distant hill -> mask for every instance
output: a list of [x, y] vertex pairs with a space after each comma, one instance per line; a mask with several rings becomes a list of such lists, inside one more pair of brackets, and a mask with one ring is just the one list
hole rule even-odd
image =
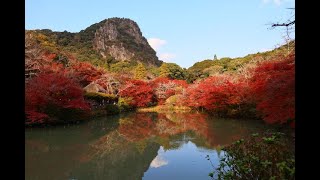
[[193, 65], [187, 69], [188, 79], [189, 82], [193, 82], [193, 81], [198, 79], [202, 79], [215, 74], [220, 74], [227, 73], [229, 74], [236, 73], [242, 68], [247, 65], [252, 64], [263, 61], [267, 61], [273, 59], [278, 56], [288, 54], [288, 44], [289, 46], [289, 51], [294, 51], [294, 45], [295, 41], [292, 41], [289, 43], [281, 46], [270, 51], [263, 52], [259, 52], [255, 54], [250, 54], [243, 57], [232, 58], [226, 57], [215, 60], [211, 59], [207, 59], [202, 61], [197, 62]]
[[72, 33], [67, 31], [57, 32], [48, 29], [36, 30], [28, 30], [25, 32], [36, 34], [37, 40], [41, 43], [43, 47], [51, 51], [55, 51], [59, 53], [63, 52], [71, 54], [80, 61], [88, 61], [97, 66], [108, 66], [120, 62], [127, 62], [135, 64], [140, 62], [148, 66], [154, 67], [158, 67], [163, 63], [158, 58], [155, 52], [148, 43], [145, 37], [144, 38], [137, 23], [127, 18], [110, 18], [104, 20], [76, 33]]

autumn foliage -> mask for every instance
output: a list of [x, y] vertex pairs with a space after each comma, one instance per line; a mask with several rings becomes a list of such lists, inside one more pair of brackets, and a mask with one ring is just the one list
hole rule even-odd
[[87, 62], [79, 62], [72, 65], [69, 70], [69, 76], [73, 78], [80, 83], [81, 86], [83, 87], [87, 85], [91, 82], [100, 78], [103, 73], [104, 73], [103, 70], [99, 69], [98, 69], [91, 64]]
[[167, 99], [172, 96], [178, 94], [182, 94], [183, 90], [188, 86], [187, 82], [184, 80], [180, 80], [172, 79], [174, 80], [164, 77], [160, 77], [150, 82], [151, 87], [152, 86], [158, 105], [163, 105], [166, 100]]
[[203, 81], [188, 88], [186, 94], [185, 103], [189, 106], [197, 108], [203, 108], [209, 111], [214, 111], [216, 112], [224, 110], [229, 107], [234, 106], [238, 107], [245, 101], [246, 93], [245, 88], [246, 90], [245, 84], [241, 82], [232, 82], [230, 78], [226, 76], [215, 76], [207, 78]]
[[186, 91], [184, 101], [185, 105], [195, 108], [208, 110], [208, 112], [221, 113], [224, 115], [243, 115], [252, 113], [253, 110], [258, 117], [262, 117], [262, 119], [268, 123], [276, 123], [280, 124], [289, 123], [294, 127], [295, 111], [295, 55], [291, 54], [285, 58], [281, 56], [276, 59], [259, 64], [252, 71], [253, 76], [249, 78], [242, 78], [240, 73], [236, 78], [229, 75], [218, 75], [206, 78], [206, 79], [195, 84], [189, 86]]
[[153, 91], [151, 86], [146, 82], [139, 80], [129, 80], [124, 87], [120, 90], [119, 95], [122, 97], [130, 98], [131, 100], [130, 105], [134, 107], [143, 107], [147, 106], [151, 103], [153, 102]]
[[255, 69], [255, 73], [252, 79], [251, 85], [256, 98], [257, 104], [257, 110], [260, 111], [264, 120], [269, 123], [278, 123], [282, 124], [291, 121], [292, 125], [294, 125], [295, 113], [295, 56], [291, 55], [280, 61], [274, 61], [266, 62], [262, 64]]
[[79, 85], [75, 82], [61, 74], [55, 73], [48, 74], [40, 74], [36, 77], [31, 79], [26, 85], [25, 94], [25, 110], [27, 119], [26, 124], [43, 123], [48, 122], [48, 118], [56, 115], [51, 113], [54, 112], [66, 110], [77, 110], [84, 111], [90, 108], [84, 100], [83, 95], [83, 91]]
[[[223, 116], [254, 118], [262, 118], [265, 122], [283, 124], [290, 123], [293, 128], [295, 121], [295, 54], [277, 56], [271, 57], [274, 59], [262, 60], [245, 66], [243, 69], [233, 73], [212, 73], [211, 76], [202, 78], [192, 84], [187, 84], [186, 80], [179, 80], [185, 76], [184, 72], [176, 73], [180, 77], [172, 78], [168, 78], [169, 69], [165, 67], [171, 64], [165, 63], [160, 70], [160, 76], [151, 80], [138, 80], [124, 74], [110, 73], [105, 69], [97, 67], [88, 62], [81, 62], [75, 59], [71, 56], [54, 53], [47, 50], [43, 53], [27, 53], [25, 69], [26, 79], [26, 124], [41, 123], [45, 123], [53, 119], [58, 119], [65, 115], [66, 110], [78, 110], [83, 111], [89, 109], [89, 105], [85, 102], [83, 95], [83, 88], [92, 83], [102, 86], [98, 91], [107, 96], [111, 94], [121, 99], [125, 99], [127, 105], [134, 108], [145, 107], [157, 105], [186, 106], [196, 109], [205, 110], [210, 113]], [[141, 63], [136, 69], [136, 78], [143, 79], [147, 70]], [[229, 59], [230, 64], [238, 62], [237, 61]], [[224, 60], [215, 60], [216, 63], [220, 63]], [[116, 106], [116, 102], [112, 105]]]

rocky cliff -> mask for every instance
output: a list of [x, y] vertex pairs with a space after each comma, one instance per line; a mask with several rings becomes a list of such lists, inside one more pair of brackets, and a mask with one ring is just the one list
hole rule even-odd
[[101, 27], [96, 30], [95, 35], [93, 42], [93, 46], [95, 50], [99, 52], [103, 57], [107, 57], [109, 55], [119, 61], [129, 60], [139, 61], [150, 65], [160, 65], [160, 61], [158, 59], [154, 50], [150, 46], [147, 41], [143, 36], [137, 23], [129, 19], [121, 18], [112, 18], [107, 20], [103, 23]]
[[78, 57], [81, 61], [95, 61], [94, 64], [101, 65], [105, 63], [115, 63], [120, 61], [141, 62], [149, 66], [159, 66], [163, 63], [158, 58], [155, 51], [151, 47], [143, 36], [137, 23], [127, 18], [110, 18], [94, 24], [87, 28], [77, 33], [71, 33], [66, 31], [62, 32], [55, 32], [47, 29], [41, 30], [34, 30], [37, 32], [43, 34], [48, 38], [50, 42], [54, 42], [55, 45], [59, 46], [62, 50], [70, 52]]

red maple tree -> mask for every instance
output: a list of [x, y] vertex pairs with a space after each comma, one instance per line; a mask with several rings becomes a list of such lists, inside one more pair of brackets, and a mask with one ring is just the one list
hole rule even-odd
[[[284, 59], [267, 62], [263, 63], [255, 69], [255, 73], [253, 77], [251, 86], [256, 97], [257, 104], [257, 108], [261, 113], [264, 120], [268, 123], [278, 123], [282, 124], [291, 121], [291, 123], [294, 123], [295, 115], [295, 65], [294, 61], [296, 56], [293, 53]], [[294, 126], [294, 124], [291, 125]]]
[[52, 108], [59, 110], [65, 109], [69, 109], [88, 110], [89, 108], [88, 104], [84, 101], [82, 88], [78, 84], [72, 80], [66, 77], [60, 73], [51, 73], [49, 74], [40, 74], [36, 77], [32, 78], [26, 85], [25, 94], [25, 109], [27, 121], [26, 122], [27, 124], [38, 123], [42, 123], [49, 118], [49, 113], [51, 116], [49, 109]]
[[147, 106], [151, 103], [153, 102], [153, 91], [151, 86], [146, 82], [139, 80], [129, 80], [124, 87], [120, 90], [119, 95], [123, 97], [131, 98], [132, 99], [130, 103], [131, 106], [138, 107], [143, 107]]
[[84, 87], [86, 86], [93, 81], [94, 81], [100, 78], [105, 72], [101, 69], [99, 69], [95, 67], [90, 63], [86, 62], [80, 62], [73, 64], [69, 69], [68, 76], [74, 79], [78, 82], [79, 82], [82, 87]]

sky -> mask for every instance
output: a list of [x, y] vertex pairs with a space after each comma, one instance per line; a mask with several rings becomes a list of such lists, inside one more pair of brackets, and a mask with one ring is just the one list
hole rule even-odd
[[[270, 23], [285, 22], [290, 18], [294, 18], [294, 10], [286, 9], [295, 7], [295, 0], [196, 0], [161, 0], [157, 1], [145, 0], [51, 0], [26, 0], [25, 12], [25, 27], [27, 30], [38, 29], [50, 29], [54, 31], [61, 31], [78, 32], [88, 27], [93, 24], [112, 17], [120, 17], [129, 18], [135, 21], [139, 26], [143, 36], [148, 39], [149, 44], [156, 50], [158, 58], [167, 62], [175, 63], [186, 69], [195, 63], [207, 59], [213, 59], [216, 53], [218, 59], [224, 57], [242, 57], [249, 54], [271, 50], [280, 45], [285, 43], [285, 29], [281, 28], [270, 29]], [[294, 31], [290, 36], [294, 39]]]

